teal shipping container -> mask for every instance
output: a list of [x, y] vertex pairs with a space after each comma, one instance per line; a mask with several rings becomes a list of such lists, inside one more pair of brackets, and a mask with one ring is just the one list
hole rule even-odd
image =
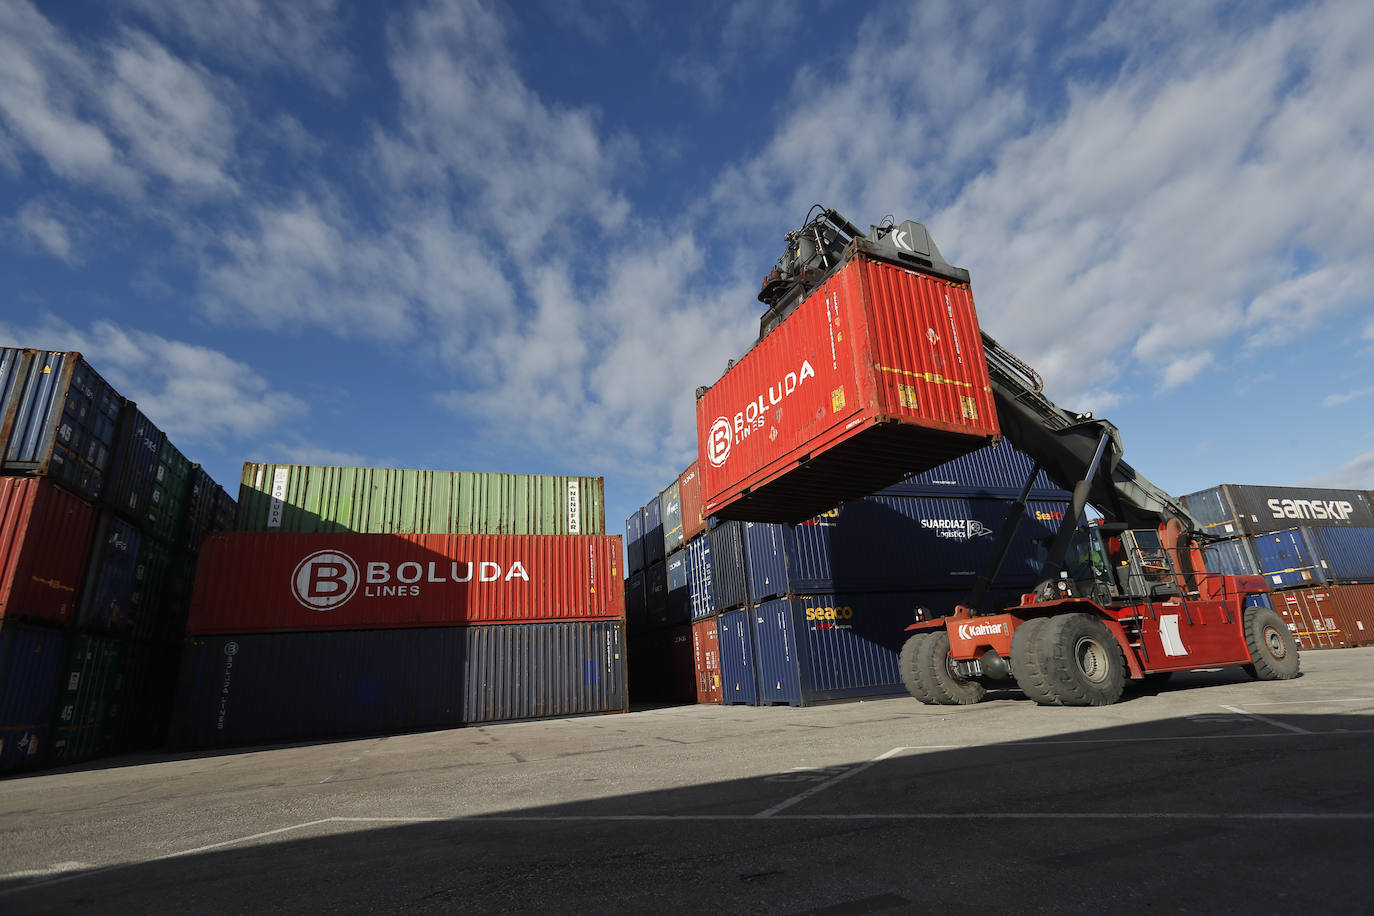
[[95, 758], [109, 752], [115, 744], [118, 706], [117, 696], [121, 683], [121, 641], [113, 638], [93, 635], [78, 635], [71, 638], [66, 664], [61, 670], [56, 716], [47, 763], [59, 765]]
[[237, 531], [259, 532], [407, 534], [605, 534], [604, 479], [596, 477], [291, 465], [249, 462], [244, 465], [238, 500]]

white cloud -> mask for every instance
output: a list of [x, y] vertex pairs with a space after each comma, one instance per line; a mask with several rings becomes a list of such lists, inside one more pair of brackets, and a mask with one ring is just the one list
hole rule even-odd
[[52, 212], [47, 205], [37, 200], [33, 200], [26, 204], [20, 211], [17, 218], [17, 225], [22, 235], [31, 241], [36, 243], [55, 258], [70, 264], [76, 261], [71, 235], [67, 225]]
[[1339, 406], [1358, 399], [1374, 395], [1374, 386], [1327, 395], [1322, 401], [1322, 406], [1329, 408]]
[[1351, 489], [1374, 490], [1374, 451], [1362, 454], [1341, 466], [1301, 481], [1299, 485], [1313, 487]]
[[125, 397], [136, 402], [139, 408], [177, 443], [195, 443], [258, 435], [306, 412], [306, 404], [290, 394], [273, 390], [269, 382], [247, 365], [213, 349], [117, 326], [109, 321], [97, 321], [86, 331], [79, 330], [51, 315], [36, 327], [22, 328], [0, 324], [0, 339], [43, 349], [80, 351], [89, 363]]

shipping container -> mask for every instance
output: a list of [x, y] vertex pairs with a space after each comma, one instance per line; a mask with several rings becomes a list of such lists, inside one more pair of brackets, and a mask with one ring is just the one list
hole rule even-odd
[[678, 483], [681, 505], [684, 540], [689, 541], [706, 531], [707, 525], [706, 519], [702, 515], [702, 484], [698, 461], [694, 461], [679, 477]]
[[[1005, 440], [1001, 440], [931, 469], [911, 476], [876, 495], [925, 495], [947, 491], [955, 495], [976, 495], [981, 494], [1004, 495], [1021, 491], [1037, 464], [1031, 457]], [[1038, 470], [1032, 486], [1030, 495], [1053, 499], [1069, 499], [1069, 489], [1076, 481], [1061, 485], [1051, 480], [1043, 470]]]
[[691, 601], [687, 551], [679, 549], [665, 560], [666, 596], [665, 612], [660, 626], [677, 626], [689, 623], [691, 619]]
[[554, 623], [202, 637], [186, 641], [173, 717], [172, 742], [178, 747], [222, 747], [380, 734], [510, 720], [626, 711], [628, 703], [623, 625], [618, 621], [579, 621]]
[[709, 546], [711, 554], [711, 586], [715, 610], [719, 612], [744, 605], [748, 602], [748, 583], [742, 523], [734, 520], [717, 525], [708, 532]]
[[401, 535], [231, 533], [209, 535], [200, 554], [188, 631], [195, 634], [269, 632], [415, 626], [447, 626], [477, 623], [567, 619], [624, 618], [620, 536], [405, 534]]
[[679, 483], [675, 480], [659, 495], [660, 515], [662, 520], [665, 556], [681, 548], [685, 544]]
[[666, 556], [661, 506], [659, 499], [654, 498], [642, 508], [641, 512], [646, 568], [663, 560]]
[[151, 507], [152, 490], [157, 481], [163, 452], [167, 437], [132, 401], [125, 401], [122, 411], [110, 471], [101, 496], [102, 504], [141, 527], [145, 524]]
[[717, 620], [713, 618], [697, 620], [692, 626], [693, 638], [694, 668], [696, 677], [696, 697], [698, 703], [720, 705], [722, 701], [722, 679], [717, 624]]
[[604, 478], [549, 475], [294, 465], [249, 462], [244, 465], [239, 492], [238, 531], [315, 533], [570, 534], [605, 535]]
[[0, 411], [0, 446], [3, 450], [3, 469], [6, 474], [42, 476], [91, 503], [99, 500], [112, 455], [124, 399], [76, 352], [4, 349], [0, 369], [8, 395]]
[[693, 636], [690, 624], [652, 630], [632, 637], [629, 641], [628, 668], [631, 702], [636, 704], [649, 703], [697, 703], [696, 674], [693, 653]]
[[166, 743], [181, 647], [179, 643], [127, 641], [122, 646], [120, 662], [121, 682], [112, 716], [115, 739], [111, 752], [116, 753], [160, 747]]
[[1357, 584], [1297, 589], [1274, 593], [1273, 598], [1276, 609], [1282, 606], [1290, 610], [1300, 608], [1309, 620], [1321, 620], [1327, 630], [1339, 630], [1343, 635], [1346, 646], [1374, 646], [1374, 585]]
[[186, 519], [193, 465], [169, 440], [164, 442], [159, 458], [159, 462], [149, 499], [149, 507], [144, 526], [145, 531], [166, 544], [179, 544]]
[[146, 534], [140, 538], [139, 550], [134, 569], [133, 585], [129, 600], [131, 622], [128, 634], [133, 639], [149, 641], [164, 639], [178, 635], [168, 632], [173, 610], [169, 600], [171, 589], [175, 555], [171, 547]]
[[70, 639], [66, 663], [60, 671], [58, 699], [48, 763], [58, 765], [88, 760], [109, 753], [115, 744], [115, 723], [111, 714], [117, 710], [117, 696], [121, 683], [120, 673], [121, 641], [112, 637], [79, 633]]
[[723, 705], [759, 705], [759, 695], [756, 677], [751, 619], [751, 609], [746, 607], [722, 612], [716, 617], [721, 675], [721, 701]]
[[112, 633], [124, 633], [131, 624], [131, 601], [134, 590], [141, 544], [141, 532], [130, 523], [106, 510], [99, 513], [92, 541], [89, 558], [76, 614], [76, 625], [84, 629]]
[[214, 529], [222, 507], [221, 493], [223, 489], [198, 465], [193, 465], [190, 476], [190, 483], [186, 500], [186, 513], [181, 533], [180, 547], [192, 553], [198, 552], [204, 537]]
[[625, 601], [627, 626], [629, 633], [636, 634], [648, 629], [646, 587], [645, 589], [646, 571], [642, 570], [630, 576], [625, 583], [626, 596]]
[[1314, 549], [1326, 581], [1335, 584], [1374, 584], [1374, 528], [1336, 528], [1314, 527], [1306, 530], [1308, 541]]
[[[771, 597], [819, 592], [906, 591], [921, 588], [970, 588], [990, 558], [990, 550], [1013, 503], [1009, 497], [946, 494], [941, 496], [879, 495], [850, 502], [796, 526], [744, 522], [745, 552], [751, 604]], [[1028, 500], [994, 583], [995, 587], [1028, 589], [1037, 583], [1041, 566], [1041, 541], [1054, 535], [1069, 504], [1066, 500]]]
[[1345, 647], [1350, 644], [1337, 620], [1332, 615], [1334, 610], [1328, 606], [1329, 592], [1325, 589], [1301, 589], [1290, 591], [1278, 592], [1271, 595], [1272, 606], [1284, 620], [1297, 641], [1301, 649], [1308, 650]]
[[712, 569], [709, 537], [704, 532], [688, 542], [686, 549], [688, 564], [688, 580], [691, 620], [698, 621], [713, 616], [715, 612], [714, 599], [712, 592]]
[[627, 572], [632, 574], [645, 569], [645, 554], [643, 538], [643, 519], [641, 510], [636, 510], [626, 521], [626, 566]]
[[644, 578], [645, 606], [644, 622], [647, 628], [662, 626], [668, 612], [668, 604], [666, 562], [660, 559], [646, 569]]
[[859, 254], [834, 273], [697, 399], [697, 428], [705, 514], [754, 521], [801, 522], [849, 499], [867, 495], [996, 441], [999, 430], [973, 299], [968, 286], [872, 260]]
[[1272, 588], [1289, 588], [1324, 584], [1324, 580], [1320, 558], [1306, 536], [1306, 531], [1301, 528], [1291, 528], [1286, 530], [1257, 535], [1251, 539], [1259, 572], [1267, 578]]
[[65, 627], [73, 622], [97, 513], [91, 505], [44, 479], [0, 478], [0, 619], [42, 620]]
[[26, 625], [7, 620], [0, 622], [0, 773], [41, 766], [45, 762], [50, 736], [59, 678], [64, 659], [64, 637], [62, 632], [51, 627]]
[[1207, 532], [1224, 538], [1242, 534], [1257, 535], [1301, 526], [1314, 527], [1374, 527], [1374, 507], [1364, 492], [1353, 490], [1256, 486], [1226, 484], [1183, 496], [1182, 501]]
[[1247, 537], [1239, 537], [1207, 544], [1204, 549], [1204, 560], [1207, 571], [1218, 574], [1229, 575], [1260, 575], [1251, 539]]

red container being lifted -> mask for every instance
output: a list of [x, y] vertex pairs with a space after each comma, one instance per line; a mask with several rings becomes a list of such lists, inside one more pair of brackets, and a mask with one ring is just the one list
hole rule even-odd
[[588, 619], [622, 619], [625, 612], [621, 575], [621, 537], [588, 535], [523, 535], [252, 533], [210, 534], [202, 545], [187, 631], [196, 635], [267, 632], [337, 630]]
[[857, 252], [697, 400], [697, 423], [704, 517], [796, 523], [997, 440], [1000, 431], [972, 295], [967, 284], [918, 273]]

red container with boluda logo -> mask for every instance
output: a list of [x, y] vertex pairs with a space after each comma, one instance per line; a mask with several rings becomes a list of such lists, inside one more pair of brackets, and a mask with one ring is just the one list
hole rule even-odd
[[968, 286], [869, 258], [858, 251], [697, 400], [697, 426], [704, 515], [732, 519], [795, 523], [986, 445], [998, 437], [999, 429], [973, 299]]
[[624, 619], [620, 536], [584, 535], [511, 535], [218, 533], [206, 538], [201, 551], [187, 631], [193, 635], [382, 628], [587, 619]]

